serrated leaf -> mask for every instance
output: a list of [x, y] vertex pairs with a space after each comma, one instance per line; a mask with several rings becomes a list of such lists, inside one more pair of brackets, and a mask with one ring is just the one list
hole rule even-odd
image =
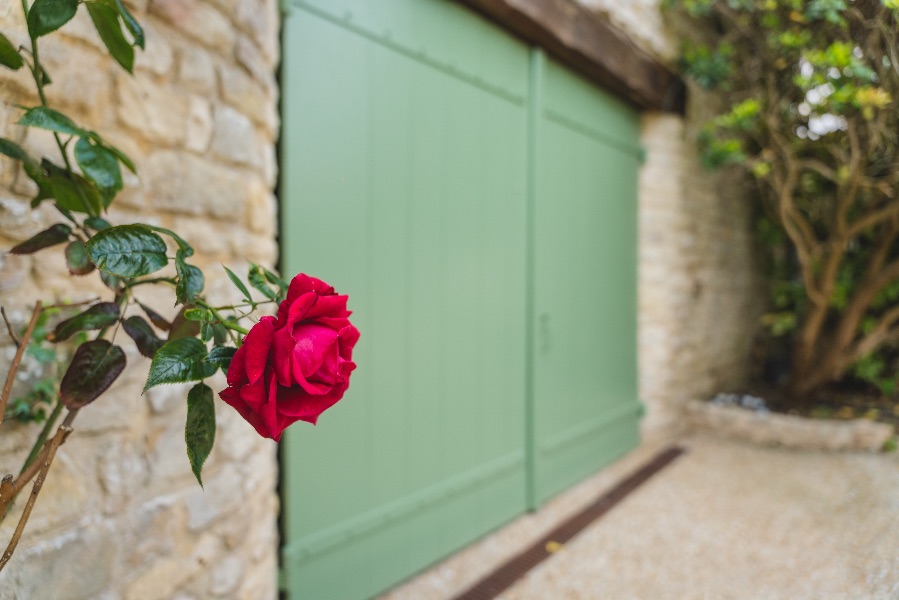
[[205, 281], [203, 272], [198, 268], [192, 265], [187, 264], [180, 256], [180, 250], [179, 255], [176, 259], [176, 270], [178, 278], [176, 285], [176, 302], [180, 304], [188, 304], [193, 302], [198, 294], [203, 291]]
[[87, 245], [88, 253], [95, 265], [102, 270], [121, 277], [135, 277], [150, 274], [166, 266], [168, 262], [165, 243], [160, 236], [141, 225], [122, 225], [101, 231], [94, 236]]
[[216, 429], [214, 396], [212, 390], [204, 384], [200, 383], [192, 387], [188, 393], [187, 402], [187, 416], [185, 430], [185, 440], [187, 448], [187, 453], [192, 470], [201, 486], [203, 485], [201, 475], [202, 468], [213, 447]]
[[216, 367], [203, 361], [208, 354], [205, 344], [193, 336], [170, 340], [157, 351], [152, 361], [144, 391], [159, 385], [203, 380], [215, 373]]
[[252, 298], [248, 289], [244, 283], [239, 279], [239, 277], [228, 268], [223, 265], [223, 267], [232, 283], [234, 284], [243, 295], [247, 302], [252, 303]]
[[87, 131], [77, 126], [74, 121], [67, 116], [53, 109], [41, 106], [28, 109], [18, 122], [19, 125], [28, 126], [47, 130], [69, 135], [78, 136], [84, 136], [89, 135]]
[[84, 242], [76, 240], [67, 245], [65, 252], [66, 261], [69, 272], [74, 275], [82, 276], [91, 273], [95, 268], [87, 254]]
[[61, 168], [46, 160], [42, 164], [48, 174], [44, 182], [49, 192], [59, 206], [69, 211], [86, 213], [93, 216], [98, 215], [104, 207], [104, 203], [97, 188], [84, 177]]
[[139, 352], [144, 356], [148, 358], [153, 358], [158, 350], [166, 343], [158, 337], [149, 323], [141, 317], [134, 315], [122, 321], [123, 328], [128, 336], [134, 341]]
[[145, 38], [143, 29], [139, 23], [127, 9], [121, 0], [115, 0], [115, 3], [125, 25], [134, 40], [134, 44], [142, 49], [145, 49]]
[[129, 73], [133, 73], [134, 57], [134, 49], [125, 36], [119, 21], [119, 11], [115, 8], [102, 2], [86, 1], [85, 5], [97, 31], [113, 58]]
[[150, 321], [154, 326], [163, 331], [169, 331], [171, 324], [157, 312], [142, 303], [138, 302], [138, 304], [150, 320]]
[[62, 224], [56, 224], [40, 232], [29, 239], [13, 247], [9, 252], [12, 254], [21, 255], [30, 254], [49, 247], [68, 241], [70, 235], [72, 231], [68, 225]]
[[13, 70], [17, 70], [23, 66], [24, 62], [16, 47], [12, 43], [6, 36], [0, 33], [0, 64]]
[[102, 146], [91, 142], [89, 138], [81, 137], [75, 145], [75, 157], [78, 164], [85, 176], [92, 181], [103, 194], [104, 200], [104, 207], [108, 207], [114, 195], [123, 188], [123, 182], [118, 160], [114, 154]]
[[214, 364], [225, 372], [229, 369], [231, 361], [237, 349], [233, 347], [223, 346], [215, 346], [209, 353], [205, 360], [207, 363]]
[[79, 346], [60, 384], [60, 399], [69, 409], [80, 408], [90, 403], [110, 387], [126, 366], [126, 356], [121, 348], [101, 339], [87, 342]]
[[28, 12], [27, 23], [30, 36], [36, 38], [50, 33], [61, 27], [76, 15], [79, 0], [35, 0]]
[[171, 325], [169, 331], [168, 339], [171, 340], [187, 337], [196, 337], [200, 332], [200, 326], [198, 322], [187, 319], [185, 315], [187, 311], [194, 307], [190, 305], [186, 305], [182, 311], [176, 316]]
[[54, 329], [52, 336], [48, 336], [48, 340], [56, 342], [64, 341], [76, 333], [81, 331], [96, 330], [111, 326], [118, 321], [120, 313], [118, 305], [112, 302], [97, 303], [80, 314], [60, 322]]
[[275, 291], [270, 288], [266, 281], [265, 275], [261, 268], [252, 263], [248, 271], [248, 280], [251, 286], [263, 294], [267, 298], [271, 300], [277, 299], [278, 295]]

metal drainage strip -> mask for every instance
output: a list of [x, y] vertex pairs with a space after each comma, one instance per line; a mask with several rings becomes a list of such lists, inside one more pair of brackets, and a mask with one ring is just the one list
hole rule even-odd
[[541, 562], [551, 555], [554, 549], [568, 541], [588, 525], [608, 511], [629, 494], [674, 460], [686, 450], [679, 447], [672, 447], [663, 451], [638, 470], [577, 514], [538, 540], [532, 545], [483, 578], [466, 591], [454, 598], [454, 600], [492, 600]]

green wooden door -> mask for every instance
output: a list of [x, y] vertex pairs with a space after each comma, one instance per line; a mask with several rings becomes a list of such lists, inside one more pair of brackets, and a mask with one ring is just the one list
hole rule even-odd
[[285, 578], [291, 597], [319, 600], [364, 598], [396, 582], [524, 511], [525, 270], [525, 212], [527, 48], [450, 3], [418, 0], [383, 2], [325, 0], [296, 6], [286, 22], [284, 85], [283, 261], [286, 271], [317, 274], [349, 296], [353, 319], [362, 334], [353, 357], [359, 366], [346, 397], [324, 415], [316, 428], [298, 427], [289, 431], [284, 442]]
[[637, 402], [636, 345], [636, 183], [641, 151], [637, 144], [639, 123], [635, 111], [551, 61], [545, 63], [539, 53], [534, 58], [535, 163], [533, 171], [534, 234], [533, 387], [533, 505], [538, 504], [632, 448], [637, 443], [637, 423], [641, 405]]
[[[282, 260], [285, 273], [305, 272], [321, 277], [349, 296], [354, 322], [363, 334], [353, 356], [359, 366], [346, 397], [320, 419], [318, 427], [294, 426], [282, 438], [284, 537], [283, 582], [290, 598], [351, 600], [376, 594], [500, 525], [634, 444], [633, 289], [634, 156], [553, 127], [555, 112], [590, 131], [607, 129], [605, 118], [625, 120], [606, 135], [632, 151], [636, 142], [635, 115], [555, 65], [543, 65], [537, 52], [448, 0], [304, 0], [295, 2], [285, 21], [282, 182]], [[547, 388], [552, 368], [560, 368], [570, 342], [583, 353], [565, 365], [566, 389]], [[626, 409], [631, 418], [571, 436], [572, 428]], [[593, 299], [546, 302], [553, 291], [567, 295], [566, 287]], [[555, 260], [563, 260], [570, 279], [550, 271]], [[572, 310], [617, 313], [579, 318]], [[605, 386], [597, 401], [589, 392], [597, 382]], [[590, 235], [591, 222], [604, 234], [600, 242]], [[599, 373], [615, 372], [613, 382], [599, 382]], [[582, 243], [580, 255], [567, 240], [573, 236]], [[545, 331], [537, 326], [543, 313], [550, 315]]]

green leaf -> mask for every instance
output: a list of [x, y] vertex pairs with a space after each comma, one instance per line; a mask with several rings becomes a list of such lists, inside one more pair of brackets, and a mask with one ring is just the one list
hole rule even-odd
[[91, 262], [86, 250], [85, 244], [80, 240], [76, 240], [69, 243], [65, 250], [66, 261], [68, 269], [71, 274], [81, 276], [89, 274], [95, 269], [95, 265]]
[[183, 313], [185, 318], [190, 321], [195, 321], [202, 322], [206, 320], [208, 315], [208, 310], [201, 308], [191, 308], [189, 309], [185, 309]]
[[87, 1], [85, 4], [96, 29], [113, 58], [129, 73], [133, 73], [134, 57], [134, 49], [126, 38], [119, 22], [119, 12], [117, 8], [101, 2]]
[[100, 271], [99, 275], [103, 284], [108, 288], [113, 291], [118, 292], [122, 284], [121, 279], [107, 272]]
[[27, 23], [30, 36], [36, 38], [50, 33], [61, 27], [76, 15], [79, 0], [35, 0], [28, 12]]
[[138, 302], [138, 304], [150, 320], [150, 321], [154, 326], [163, 331], [169, 331], [171, 324], [157, 312], [142, 303]]
[[246, 286], [239, 278], [239, 277], [228, 268], [223, 265], [223, 266], [228, 276], [232, 282], [241, 292], [246, 300], [248, 302], [252, 303], [253, 301], [250, 293]]
[[75, 145], [75, 157], [78, 164], [85, 176], [92, 181], [103, 194], [104, 198], [104, 207], [108, 207], [114, 195], [123, 188], [123, 182], [118, 160], [114, 154], [102, 146], [91, 142], [89, 138], [81, 137]]
[[122, 225], [101, 231], [94, 236], [86, 246], [92, 261], [102, 270], [121, 277], [135, 277], [150, 274], [166, 266], [168, 262], [165, 243], [160, 236], [141, 225]]
[[171, 384], [202, 380], [215, 373], [216, 367], [203, 361], [208, 354], [205, 344], [194, 337], [185, 337], [169, 341], [157, 351], [152, 361], [144, 391], [161, 384]]
[[160, 233], [170, 236], [176, 243], [179, 247], [179, 250], [183, 258], [188, 258], [194, 254], [193, 248], [182, 238], [178, 234], [171, 230], [157, 226], [147, 225], [147, 228]]
[[104, 204], [98, 189], [86, 179], [80, 175], [72, 173], [45, 160], [42, 165], [48, 174], [44, 181], [52, 197], [60, 207], [70, 211], [86, 213], [93, 216], [98, 215], [103, 208]]
[[16, 160], [25, 161], [30, 158], [21, 146], [5, 138], [0, 138], [0, 153]]
[[187, 398], [187, 417], [185, 429], [185, 438], [188, 456], [192, 470], [202, 488], [201, 470], [213, 447], [216, 428], [214, 396], [211, 388], [201, 383], [191, 388]]
[[132, 159], [125, 154], [120, 150], [114, 146], [104, 143], [103, 147], [114, 154], [123, 165], [127, 168], [133, 173], [137, 173], [136, 167]]
[[101, 339], [87, 342], [79, 346], [60, 384], [60, 399], [67, 408], [80, 408], [90, 403], [110, 387], [126, 366], [126, 356], [121, 348]]
[[64, 341], [76, 333], [82, 331], [102, 329], [113, 325], [118, 321], [120, 313], [118, 305], [113, 302], [106, 302], [96, 304], [79, 314], [61, 322], [55, 327], [54, 332], [46, 339], [56, 342]]
[[144, 356], [148, 358], [153, 358], [158, 350], [166, 343], [157, 336], [149, 323], [141, 317], [134, 315], [122, 321], [123, 328], [128, 336], [134, 341], [139, 352]]
[[168, 339], [171, 340], [187, 337], [196, 337], [200, 332], [200, 325], [198, 322], [191, 320], [186, 317], [186, 313], [194, 307], [191, 305], [186, 305], [182, 311], [176, 316], [171, 325], [169, 331]]
[[13, 70], [17, 70], [23, 66], [24, 62], [16, 47], [14, 46], [6, 36], [0, 33], [0, 64]]
[[226, 373], [230, 366], [231, 361], [237, 349], [233, 347], [221, 346], [215, 346], [209, 353], [205, 360], [205, 362], [216, 365], [216, 367], [220, 367]]
[[84, 225], [98, 232], [112, 227], [111, 223], [100, 217], [89, 217], [84, 220]]
[[76, 125], [74, 121], [67, 116], [57, 111], [47, 107], [41, 106], [29, 109], [18, 121], [19, 125], [34, 127], [68, 135], [79, 136], [87, 136], [88, 132]]
[[176, 302], [180, 304], [186, 304], [193, 303], [197, 295], [203, 291], [204, 285], [204, 274], [200, 269], [192, 265], [187, 264], [183, 259], [179, 250], [175, 263], [178, 279], [176, 285]]
[[13, 247], [9, 252], [12, 254], [21, 255], [30, 254], [49, 247], [68, 241], [70, 235], [72, 231], [68, 225], [62, 224], [56, 224], [40, 232], [31, 238]]
[[259, 291], [267, 298], [271, 300], [274, 300], [278, 298], [278, 294], [267, 284], [264, 272], [259, 266], [251, 263], [248, 272], [248, 280], [252, 287]]
[[134, 44], [142, 49], [145, 49], [145, 38], [143, 29], [141, 26], [133, 16], [127, 9], [121, 0], [115, 0], [116, 7], [118, 10], [127, 29], [134, 39]]

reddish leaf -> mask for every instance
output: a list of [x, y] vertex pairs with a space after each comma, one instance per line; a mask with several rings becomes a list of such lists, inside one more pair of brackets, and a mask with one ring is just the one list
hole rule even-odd
[[82, 344], [76, 352], [60, 384], [60, 398], [64, 405], [71, 409], [80, 408], [92, 402], [110, 387], [126, 366], [126, 358], [123, 350], [105, 340], [94, 340]]

